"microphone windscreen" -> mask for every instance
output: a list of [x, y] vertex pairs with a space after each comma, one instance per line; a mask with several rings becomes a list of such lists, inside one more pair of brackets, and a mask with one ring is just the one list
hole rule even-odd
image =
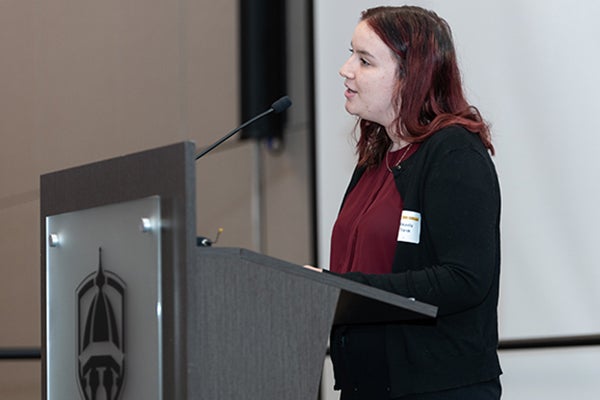
[[279, 113], [285, 110], [290, 107], [293, 104], [288, 96], [284, 96], [272, 103], [271, 107], [275, 113]]

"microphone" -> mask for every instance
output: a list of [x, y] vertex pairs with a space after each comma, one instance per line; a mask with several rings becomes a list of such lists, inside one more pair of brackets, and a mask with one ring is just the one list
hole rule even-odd
[[227, 140], [239, 131], [258, 120], [266, 116], [271, 113], [280, 113], [284, 111], [292, 105], [291, 99], [287, 96], [283, 96], [274, 102], [269, 109], [260, 114], [255, 116], [241, 125], [236, 128], [217, 141], [200, 152], [195, 156], [195, 161], [202, 157]]

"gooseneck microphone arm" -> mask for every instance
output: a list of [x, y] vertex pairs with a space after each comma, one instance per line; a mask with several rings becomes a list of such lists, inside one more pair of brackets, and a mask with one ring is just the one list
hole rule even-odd
[[290, 107], [292, 103], [288, 96], [284, 96], [274, 102], [269, 109], [260, 114], [255, 116], [230, 132], [223, 137], [201, 151], [195, 156], [195, 161], [202, 157], [227, 140], [235, 134], [247, 126], [264, 117], [271, 113], [279, 113], [285, 110]]

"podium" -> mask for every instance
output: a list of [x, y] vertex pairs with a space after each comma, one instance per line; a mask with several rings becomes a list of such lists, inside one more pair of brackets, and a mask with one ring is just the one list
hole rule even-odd
[[42, 394], [44, 399], [299, 399], [317, 399], [330, 328], [336, 324], [393, 323], [410, 320], [432, 320], [438, 311], [436, 307], [354, 282], [326, 272], [319, 273], [288, 262], [244, 249], [196, 247], [194, 146], [190, 141], [42, 175], [40, 182], [41, 203], [42, 351]]

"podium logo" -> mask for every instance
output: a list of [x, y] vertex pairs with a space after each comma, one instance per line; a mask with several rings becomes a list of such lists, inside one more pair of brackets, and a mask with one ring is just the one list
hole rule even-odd
[[117, 400], [121, 396], [125, 374], [124, 317], [124, 297], [126, 284], [114, 273], [102, 268], [102, 250], [99, 248], [99, 261], [97, 270], [86, 277], [79, 285], [76, 290], [78, 309], [78, 375], [77, 379], [82, 399], [87, 400]]

